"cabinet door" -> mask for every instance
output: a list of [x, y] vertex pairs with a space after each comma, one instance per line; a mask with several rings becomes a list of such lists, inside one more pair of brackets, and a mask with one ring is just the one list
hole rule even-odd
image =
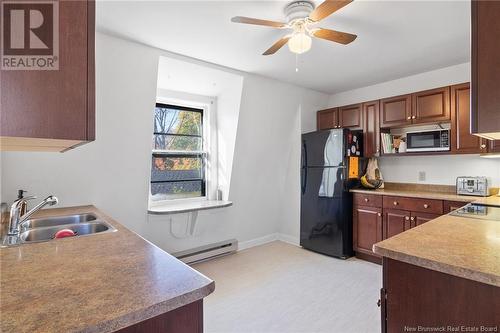
[[362, 104], [354, 104], [356, 105], [345, 106], [339, 108], [339, 126], [344, 128], [357, 129], [362, 129], [361, 113], [362, 115]]
[[[21, 146], [14, 138], [21, 138], [25, 145], [37, 146], [37, 139], [44, 142], [38, 146], [51, 146], [44, 139], [78, 142], [94, 140], [94, 71], [95, 5], [94, 1], [59, 1], [59, 33], [58, 37], [59, 45], [59, 70], [2, 70], [1, 79], [2, 92], [0, 99], [1, 114], [0, 129], [1, 135], [10, 144]], [[30, 141], [25, 138], [37, 138]]]
[[451, 118], [452, 122], [451, 133], [451, 148], [453, 153], [480, 153], [486, 151], [485, 139], [479, 137], [470, 133], [470, 83], [464, 83], [466, 84], [455, 85], [451, 87]]
[[380, 152], [380, 138], [379, 115], [379, 100], [363, 103], [362, 109], [363, 109], [362, 115], [363, 123], [364, 157], [378, 156]]
[[471, 1], [471, 109], [471, 132], [493, 137], [487, 133], [500, 133], [500, 114], [499, 110], [500, 100], [500, 96], [499, 92], [500, 86], [500, 43], [498, 43], [500, 36], [500, 1]]
[[392, 127], [410, 125], [411, 123], [411, 95], [405, 95], [382, 99], [380, 102], [380, 127]]
[[488, 144], [486, 144], [488, 148], [488, 152], [493, 153], [499, 153], [500, 151], [500, 140], [483, 140]]
[[411, 227], [415, 227], [434, 219], [442, 215], [437, 214], [421, 213], [416, 212], [412, 212], [410, 220], [411, 220]]
[[317, 112], [317, 129], [319, 130], [337, 128], [338, 126], [338, 108], [333, 108], [329, 109], [323, 110]]
[[382, 208], [359, 206], [354, 206], [353, 215], [353, 246], [355, 251], [362, 252], [369, 254], [373, 254], [372, 249], [372, 245], [382, 240]]
[[444, 87], [420, 92], [412, 94], [412, 123], [416, 124], [425, 123], [432, 123], [444, 121], [450, 121], [450, 87]]
[[444, 214], [447, 214], [451, 212], [468, 204], [467, 202], [453, 201], [444, 201], [443, 204], [444, 210]]
[[411, 224], [410, 219], [411, 215], [409, 211], [389, 209], [384, 209], [383, 233], [384, 239], [389, 238], [403, 232], [411, 228]]

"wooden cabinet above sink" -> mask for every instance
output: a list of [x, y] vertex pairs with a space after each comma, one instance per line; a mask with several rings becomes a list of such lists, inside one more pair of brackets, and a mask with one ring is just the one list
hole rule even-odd
[[94, 79], [95, 9], [95, 1], [59, 1], [58, 5], [59, 13], [58, 28], [59, 55], [59, 68], [54, 70], [2, 70], [0, 81], [2, 92], [0, 99], [0, 144], [1, 150], [28, 151], [63, 151], [95, 139], [95, 88]]

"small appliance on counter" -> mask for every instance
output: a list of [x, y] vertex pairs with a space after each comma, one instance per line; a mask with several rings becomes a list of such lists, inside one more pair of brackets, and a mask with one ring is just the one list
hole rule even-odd
[[456, 191], [457, 195], [483, 196], [489, 196], [489, 189], [487, 179], [486, 177], [481, 177], [463, 176], [461, 177], [457, 177], [456, 186]]

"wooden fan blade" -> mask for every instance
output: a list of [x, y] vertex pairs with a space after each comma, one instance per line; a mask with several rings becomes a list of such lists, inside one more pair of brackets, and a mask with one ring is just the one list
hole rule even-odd
[[357, 35], [347, 33], [328, 29], [324, 29], [320, 28], [312, 32], [313, 36], [323, 39], [343, 44], [348, 44], [355, 40], [357, 37]]
[[289, 36], [285, 36], [279, 40], [274, 44], [267, 50], [262, 54], [265, 55], [271, 55], [275, 53], [282, 47], [286, 44], [291, 37]]
[[312, 11], [309, 16], [309, 18], [313, 21], [317, 22], [323, 19], [352, 2], [352, 0], [326, 0]]
[[274, 21], [264, 20], [246, 17], [238, 16], [231, 18], [231, 22], [249, 24], [267, 26], [279, 28], [285, 27], [287, 25], [284, 23]]

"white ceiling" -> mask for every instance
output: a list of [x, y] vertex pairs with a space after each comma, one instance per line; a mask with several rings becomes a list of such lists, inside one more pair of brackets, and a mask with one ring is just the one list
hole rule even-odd
[[357, 34], [358, 38], [348, 46], [317, 39], [313, 41], [312, 50], [298, 57], [299, 72], [295, 72], [296, 56], [285, 47], [272, 56], [264, 56], [260, 54], [286, 33], [280, 29], [232, 23], [230, 18], [237, 15], [283, 21], [283, 9], [287, 2], [278, 1], [97, 1], [97, 26], [98, 30], [173, 52], [236, 69], [262, 75], [328, 93], [340, 92], [439, 68], [466, 62], [470, 59], [469, 33], [470, 1], [355, 1], [321, 22], [319, 26]]

